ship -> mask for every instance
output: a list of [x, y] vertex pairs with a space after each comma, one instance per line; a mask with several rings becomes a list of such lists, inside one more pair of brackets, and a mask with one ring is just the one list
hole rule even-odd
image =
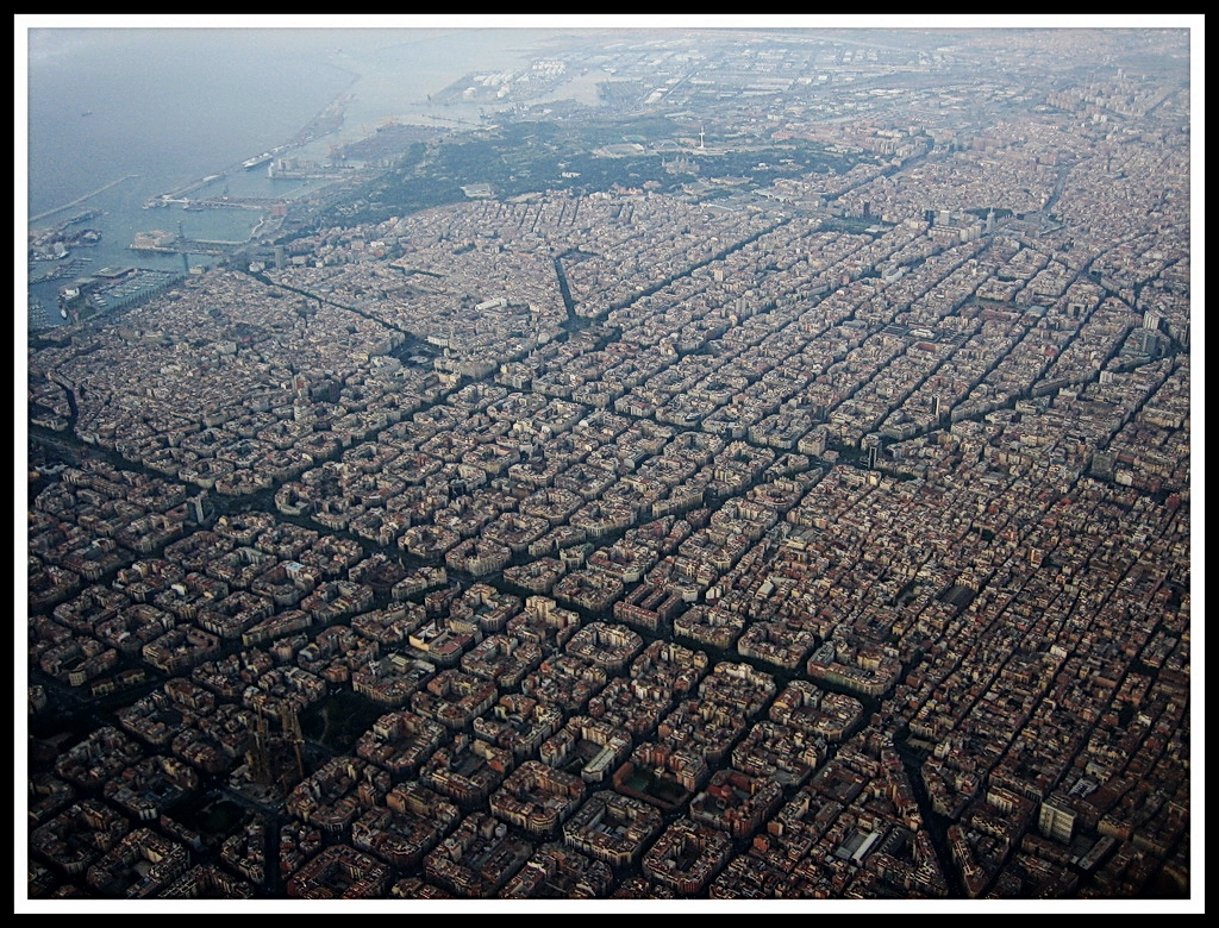
[[246, 170], [250, 170], [270, 160], [273, 156], [273, 152], [267, 151], [246, 160], [242, 162], [242, 167]]

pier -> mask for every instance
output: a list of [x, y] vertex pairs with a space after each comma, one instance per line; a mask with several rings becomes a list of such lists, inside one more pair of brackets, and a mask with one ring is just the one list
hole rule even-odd
[[136, 178], [139, 174], [129, 174], [117, 179], [56, 208], [42, 212], [29, 218], [29, 223], [34, 223], [53, 215], [79, 205], [96, 196], [128, 180]]
[[177, 254], [188, 254], [218, 256], [226, 256], [232, 249], [245, 245], [246, 241], [208, 240], [176, 239], [169, 243], [163, 244], [133, 244], [129, 246], [130, 250], [143, 253], [151, 253], [172, 255]]
[[[190, 190], [180, 190], [153, 198], [144, 203], [144, 208], [179, 206], [188, 211], [196, 211], [206, 209], [242, 209], [252, 211], [286, 211], [287, 205], [284, 200], [276, 198], [215, 196], [193, 199], [185, 195]], [[204, 182], [198, 182], [190, 189], [198, 189]]]
[[237, 197], [222, 196], [183, 201], [187, 210], [232, 208], [261, 212], [265, 211], [286, 210], [287, 203], [280, 199], [253, 197]]

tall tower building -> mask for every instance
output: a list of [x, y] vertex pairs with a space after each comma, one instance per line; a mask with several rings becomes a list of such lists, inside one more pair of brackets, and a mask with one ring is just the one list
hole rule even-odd
[[285, 739], [292, 743], [294, 749], [298, 772], [301, 779], [305, 776], [303, 764], [302, 749], [304, 741], [296, 709], [291, 704], [285, 703], [281, 709], [281, 725], [284, 733]]
[[1066, 843], [1071, 839], [1076, 816], [1074, 812], [1059, 794], [1042, 801], [1040, 809], [1038, 823], [1039, 830], [1046, 837]]
[[258, 711], [254, 739], [254, 743], [247, 755], [251, 778], [260, 785], [270, 785], [273, 779], [270, 754], [270, 740], [267, 722], [261, 710]]

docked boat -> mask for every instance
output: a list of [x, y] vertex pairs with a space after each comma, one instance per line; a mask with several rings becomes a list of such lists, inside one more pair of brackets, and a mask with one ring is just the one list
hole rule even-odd
[[242, 167], [246, 170], [250, 170], [269, 161], [273, 157], [273, 153], [268, 151], [255, 156], [242, 162]]

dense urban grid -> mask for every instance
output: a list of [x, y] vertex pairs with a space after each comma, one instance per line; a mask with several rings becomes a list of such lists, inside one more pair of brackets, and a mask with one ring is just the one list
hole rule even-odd
[[[40, 333], [29, 345], [29, 896], [45, 898], [1177, 898], [1190, 894], [1190, 278], [1188, 33], [1177, 31], [1004, 31], [1000, 33], [622, 34], [568, 39], [520, 73], [470, 75], [439, 97], [501, 104], [483, 124], [376, 154], [287, 216], [282, 231], [122, 312]], [[480, 163], [449, 202], [418, 202], [421, 177], [445, 178], [461, 154]], [[590, 73], [601, 81], [598, 107], [531, 99]]]

